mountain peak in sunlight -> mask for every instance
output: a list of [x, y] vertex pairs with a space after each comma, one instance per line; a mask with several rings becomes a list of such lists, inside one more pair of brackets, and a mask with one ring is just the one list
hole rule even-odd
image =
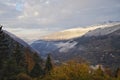
[[98, 28], [100, 28], [111, 27], [115, 25], [120, 24], [119, 22], [117, 23], [110, 23], [95, 25], [93, 25], [85, 27], [74, 28], [65, 30], [58, 32], [53, 33], [42, 37], [41, 39], [48, 40], [65, 40], [75, 38], [82, 36], [88, 32], [92, 30], [94, 30]]

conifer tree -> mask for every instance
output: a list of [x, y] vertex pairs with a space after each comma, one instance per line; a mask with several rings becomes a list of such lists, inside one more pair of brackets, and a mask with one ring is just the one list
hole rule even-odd
[[36, 63], [40, 63], [41, 66], [43, 62], [39, 55], [36, 53], [34, 53], [33, 56], [33, 58]]
[[30, 73], [30, 76], [33, 77], [38, 77], [42, 75], [43, 75], [43, 71], [41, 66], [37, 63], [36, 63]]
[[116, 72], [115, 73], [115, 77], [118, 77], [116, 78], [120, 77], [120, 68], [117, 68]]
[[51, 59], [50, 54], [48, 54], [45, 66], [45, 73], [49, 73], [53, 68], [53, 67]]

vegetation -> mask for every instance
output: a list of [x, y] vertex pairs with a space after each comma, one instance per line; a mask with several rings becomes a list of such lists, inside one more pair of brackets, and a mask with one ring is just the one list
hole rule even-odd
[[105, 69], [104, 71], [99, 65], [99, 67], [95, 69], [91, 68], [88, 64], [84, 63], [77, 63], [73, 61], [71, 61], [67, 63], [60, 66], [58, 66], [54, 67], [52, 71], [51, 70], [50, 74], [45, 76], [44, 78], [38, 80], [119, 80], [120, 78], [118, 77], [113, 76], [109, 75], [106, 71], [105, 73]]
[[38, 77], [42, 75], [43, 75], [43, 71], [41, 67], [38, 63], [36, 63], [30, 73], [30, 76], [34, 78], [37, 77]]
[[[10, 49], [8, 42], [9, 44], [9, 42], [3, 33], [3, 32], [0, 27], [0, 80], [120, 80], [120, 68], [113, 72], [108, 68], [104, 68], [101, 66], [95, 68], [91, 67], [88, 63], [83, 63], [80, 61], [74, 62], [76, 61], [70, 61], [62, 64], [58, 66], [53, 66], [50, 54], [48, 54], [45, 64], [41, 64], [43, 63], [39, 56], [35, 53], [34, 54], [30, 54], [29, 50], [27, 49], [24, 51], [21, 50], [21, 46], [17, 43], [16, 45], [15, 43], [14, 49]], [[12, 52], [9, 51], [12, 50]]]
[[46, 61], [45, 67], [44, 71], [45, 69], [45, 73], [48, 73], [52, 70], [53, 66], [51, 62], [51, 58], [49, 53]]

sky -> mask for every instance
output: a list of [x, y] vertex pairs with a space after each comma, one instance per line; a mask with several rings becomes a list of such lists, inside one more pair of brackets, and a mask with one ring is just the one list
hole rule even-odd
[[31, 40], [35, 40], [38, 39], [42, 36], [55, 32], [67, 29], [73, 28], [86, 26], [95, 24], [99, 24], [108, 21], [120, 21], [120, 0], [0, 0], [0, 24], [2, 24], [3, 25], [5, 30], [9, 31], [23, 39], [27, 41]]

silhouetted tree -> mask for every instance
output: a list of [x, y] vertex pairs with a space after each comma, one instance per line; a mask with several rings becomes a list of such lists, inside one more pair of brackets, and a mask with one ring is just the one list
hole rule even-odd
[[115, 77], [120, 77], [120, 68], [117, 68], [116, 72], [115, 73]]
[[45, 73], [49, 73], [53, 68], [53, 67], [51, 59], [50, 54], [48, 54], [45, 66]]
[[40, 64], [41, 66], [43, 62], [43, 61], [37, 53], [34, 53], [33, 56], [33, 58], [35, 62]]
[[30, 76], [33, 77], [39, 77], [39, 76], [43, 75], [43, 71], [41, 67], [38, 63], [36, 63], [30, 73]]

